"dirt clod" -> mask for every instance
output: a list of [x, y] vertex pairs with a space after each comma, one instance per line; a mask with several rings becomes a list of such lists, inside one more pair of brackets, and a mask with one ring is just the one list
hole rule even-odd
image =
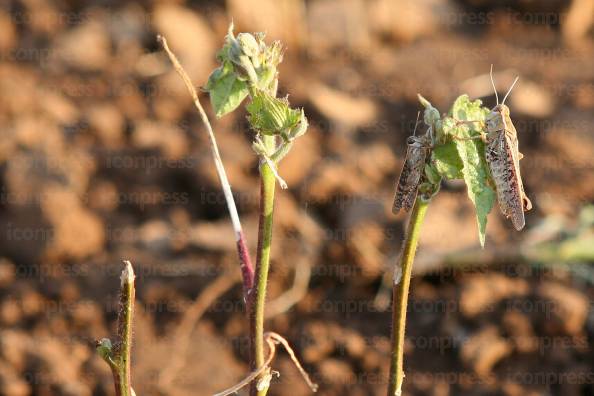
[[472, 317], [491, 308], [497, 303], [503, 299], [512, 297], [525, 295], [529, 289], [528, 285], [525, 280], [519, 278], [515, 279], [501, 274], [492, 273], [485, 275], [478, 275], [466, 278], [460, 296], [460, 307], [462, 312], [467, 316]]
[[575, 335], [580, 333], [587, 318], [590, 305], [588, 298], [581, 292], [553, 282], [545, 282], [538, 288], [538, 294], [543, 298], [551, 302], [549, 313], [555, 319], [551, 326], [561, 327], [566, 334]]
[[497, 329], [493, 326], [487, 326], [471, 336], [463, 345], [461, 351], [461, 358], [463, 362], [472, 368], [479, 376], [484, 377], [491, 373], [492, 367], [511, 353], [512, 349], [511, 344], [500, 336]]

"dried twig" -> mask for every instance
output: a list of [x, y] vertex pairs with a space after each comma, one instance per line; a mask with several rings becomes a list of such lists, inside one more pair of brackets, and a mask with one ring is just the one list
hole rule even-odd
[[225, 396], [236, 393], [238, 391], [242, 388], [250, 384], [254, 379], [267, 370], [269, 370], [269, 366], [276, 353], [276, 345], [272, 339], [265, 337], [265, 341], [266, 341], [268, 345], [270, 350], [269, 355], [264, 364], [257, 369], [251, 372], [250, 374], [235, 385], [221, 392], [217, 393], [212, 396]]
[[[269, 382], [272, 377], [272, 373], [270, 370], [270, 365], [276, 353], [276, 345], [281, 343], [287, 351], [290, 357], [307, 384], [313, 392], [316, 392], [318, 388], [317, 384], [313, 382], [298, 360], [293, 350], [286, 339], [280, 335], [274, 332], [268, 332], [264, 334], [264, 339], [269, 347], [269, 354], [263, 365], [250, 373], [250, 374], [235, 385], [221, 392], [217, 393], [212, 396], [226, 396], [235, 393], [252, 382], [256, 378], [263, 373], [268, 372], [268, 374], [263, 376], [260, 380], [260, 382]], [[258, 388], [268, 386], [257, 384]]]
[[197, 92], [191, 80], [183, 68], [175, 55], [169, 48], [165, 38], [161, 34], [157, 38], [167, 54], [175, 69], [182, 79], [187, 88], [200, 115], [202, 121], [207, 130], [210, 142], [212, 155], [214, 160], [217, 172], [223, 191], [234, 230], [243, 278], [244, 292], [244, 299], [247, 301], [248, 294], [253, 285], [254, 279], [254, 270], [249, 253], [244, 233], [243, 233], [238, 213], [232, 192], [223, 164], [213, 130], [207, 115], [202, 106], [199, 100]]
[[307, 373], [300, 363], [291, 347], [286, 339], [278, 334], [273, 332], [267, 332], [266, 335], [284, 346], [290, 356], [291, 359], [296, 366], [302, 376], [307, 384], [314, 393], [318, 390], [318, 385], [312, 381]]

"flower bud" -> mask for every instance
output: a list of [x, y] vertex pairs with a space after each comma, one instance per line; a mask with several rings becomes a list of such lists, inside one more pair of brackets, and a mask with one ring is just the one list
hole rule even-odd
[[228, 63], [233, 66], [233, 72], [239, 80], [248, 81], [254, 86], [264, 90], [273, 91], [277, 74], [277, 66], [282, 60], [282, 45], [277, 41], [268, 46], [264, 41], [264, 33], [258, 33], [254, 34], [246, 33], [239, 33], [236, 37], [233, 33], [233, 24], [231, 24], [226, 37], [225, 44], [218, 55], [218, 59], [223, 64]]
[[439, 111], [431, 105], [432, 104], [418, 93], [419, 102], [425, 107], [424, 117], [424, 121], [426, 125], [430, 126], [434, 126], [436, 122], [438, 122], [441, 118]]
[[267, 93], [262, 91], [257, 91], [254, 96], [251, 103], [247, 106], [248, 114], [248, 119], [253, 129], [266, 135], [283, 135], [288, 141], [291, 131], [298, 126], [302, 118], [302, 111], [291, 109], [286, 99], [278, 99]]
[[253, 35], [249, 33], [239, 33], [236, 39], [242, 52], [249, 57], [253, 59], [257, 59], [260, 53], [260, 47], [258, 43]]

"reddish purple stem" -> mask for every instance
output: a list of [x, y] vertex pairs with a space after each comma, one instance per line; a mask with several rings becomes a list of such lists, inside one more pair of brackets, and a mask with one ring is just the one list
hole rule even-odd
[[239, 239], [237, 242], [237, 246], [240, 263], [240, 266], [242, 274], [244, 293], [244, 298], [247, 303], [249, 301], [248, 294], [252, 289], [254, 282], [254, 269], [247, 246], [247, 245], [245, 236], [241, 230]]

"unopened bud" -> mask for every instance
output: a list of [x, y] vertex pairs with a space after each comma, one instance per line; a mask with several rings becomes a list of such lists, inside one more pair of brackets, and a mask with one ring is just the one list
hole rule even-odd
[[432, 105], [429, 101], [419, 94], [418, 93], [418, 98], [420, 102], [425, 108], [424, 117], [424, 121], [426, 125], [430, 126], [434, 126], [436, 122], [438, 122], [441, 118], [439, 111], [434, 107]]
[[239, 47], [243, 53], [251, 58], [257, 58], [260, 52], [260, 47], [258, 43], [253, 35], [249, 33], [241, 33], [237, 35], [237, 42], [239, 43]]
[[298, 125], [302, 118], [302, 111], [289, 108], [288, 100], [276, 98], [266, 92], [258, 91], [254, 96], [252, 101], [247, 107], [249, 115], [248, 119], [253, 129], [267, 135], [289, 135], [292, 130]]

